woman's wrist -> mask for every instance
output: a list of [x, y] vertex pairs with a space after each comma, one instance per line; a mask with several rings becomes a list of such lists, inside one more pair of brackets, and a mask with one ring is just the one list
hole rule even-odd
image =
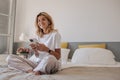
[[51, 53], [53, 51], [49, 49], [48, 52], [49, 53]]
[[52, 50], [48, 48], [47, 52], [50, 54], [51, 54]]

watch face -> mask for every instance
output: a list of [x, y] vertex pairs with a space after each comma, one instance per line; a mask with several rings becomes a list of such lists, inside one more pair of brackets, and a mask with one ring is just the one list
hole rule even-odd
[[50, 53], [51, 53], [51, 50], [47, 51]]

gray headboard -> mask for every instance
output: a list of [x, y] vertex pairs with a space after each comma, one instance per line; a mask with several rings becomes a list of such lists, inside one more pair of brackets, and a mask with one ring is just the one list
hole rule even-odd
[[[92, 44], [105, 43], [106, 44], [106, 48], [110, 50], [114, 53], [115, 57], [115, 60], [120, 62], [120, 42], [68, 42], [68, 47], [70, 50], [69, 58], [72, 58], [73, 52], [74, 54], [75, 49], [77, 49], [79, 44]], [[28, 43], [22, 42], [14, 42], [13, 53], [15, 54], [18, 47], [24, 47], [22, 46], [27, 47], [30, 45]]]
[[115, 57], [115, 60], [120, 62], [120, 42], [68, 42], [68, 47], [71, 51], [70, 50], [69, 58], [72, 58], [73, 52], [74, 54], [75, 49], [77, 49], [79, 44], [92, 44], [105, 43], [106, 44], [106, 48], [110, 50], [114, 53]]

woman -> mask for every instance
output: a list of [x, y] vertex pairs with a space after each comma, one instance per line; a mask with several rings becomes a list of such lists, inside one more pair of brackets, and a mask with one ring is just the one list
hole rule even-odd
[[[36, 27], [36, 32], [37, 38], [35, 38], [39, 41], [36, 43], [31, 43], [30, 45], [32, 49], [33, 52], [34, 50], [34, 54], [28, 59], [24, 59], [18, 56], [14, 55], [9, 55], [7, 59], [8, 63], [8, 65], [9, 67], [24, 71], [30, 73], [28, 72], [32, 72], [36, 75], [39, 75], [45, 73], [45, 74], [49, 74], [57, 72], [60, 66], [60, 64], [58, 60], [60, 59], [61, 52], [60, 45], [61, 41], [61, 37], [57, 30], [54, 29], [54, 24], [50, 15], [45, 12], [43, 12], [39, 13], [36, 17], [36, 23], [35, 21]], [[30, 52], [31, 50], [27, 48], [18, 48], [17, 52]]]

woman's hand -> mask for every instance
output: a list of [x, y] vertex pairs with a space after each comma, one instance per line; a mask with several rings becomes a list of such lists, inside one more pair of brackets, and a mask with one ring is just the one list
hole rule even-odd
[[46, 45], [38, 43], [36, 44], [37, 46], [37, 50], [42, 51], [47, 51], [47, 53], [49, 49], [50, 48], [46, 47]]
[[33, 50], [46, 51], [48, 51], [50, 49], [44, 45], [45, 44], [37, 43], [33, 44], [35, 43], [30, 44], [30, 45]]
[[19, 53], [24, 52], [29, 53], [30, 51], [30, 49], [28, 48], [21, 47], [17, 49], [18, 54]]
[[38, 57], [39, 57], [39, 53], [37, 49], [37, 43], [34, 43], [30, 44], [31, 47], [34, 52], [35, 56]]
[[[39, 43], [35, 43], [36, 44], [34, 44], [34, 43], [30, 44], [31, 48], [35, 51], [37, 52], [34, 54], [38, 55], [39, 54], [38, 51], [44, 51], [49, 52], [49, 48], [47, 47], [46, 46], [46, 45]], [[52, 51], [48, 54], [54, 55], [58, 60], [60, 57], [61, 53], [61, 49], [59, 48], [57, 49], [54, 50], [56, 51]]]

